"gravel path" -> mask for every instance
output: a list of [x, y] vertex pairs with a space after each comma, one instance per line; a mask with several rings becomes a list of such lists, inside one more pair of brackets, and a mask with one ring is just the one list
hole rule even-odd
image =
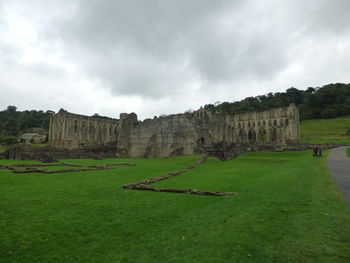
[[344, 147], [339, 147], [331, 151], [328, 157], [328, 166], [332, 175], [341, 191], [344, 195], [344, 197], [347, 202], [349, 209], [350, 207], [350, 158], [347, 156], [345, 150], [350, 146], [342, 146]]

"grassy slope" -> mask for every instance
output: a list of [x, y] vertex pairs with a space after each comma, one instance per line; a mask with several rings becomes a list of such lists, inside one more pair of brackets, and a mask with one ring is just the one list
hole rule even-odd
[[137, 180], [164, 174], [181, 168], [195, 161], [199, 157], [192, 156], [161, 159], [67, 160], [71, 162], [88, 164], [121, 162], [125, 161], [138, 163], [138, 167], [119, 167], [115, 170], [59, 174], [12, 174], [8, 171], [0, 171], [0, 262], [182, 262], [350, 262], [350, 214], [342, 197], [326, 169], [325, 159], [312, 158], [310, 152], [284, 152], [280, 153], [249, 153], [226, 163], [211, 158], [204, 165], [177, 177], [158, 183], [157, 187], [188, 187], [206, 190], [239, 192], [237, 197], [215, 197], [123, 190], [121, 185]]
[[328, 119], [306, 120], [301, 122], [300, 131], [301, 129], [301, 140], [306, 142], [317, 143], [333, 143], [346, 144], [350, 144], [350, 136], [345, 135], [346, 130], [350, 128], [350, 116], [341, 117], [332, 119]]

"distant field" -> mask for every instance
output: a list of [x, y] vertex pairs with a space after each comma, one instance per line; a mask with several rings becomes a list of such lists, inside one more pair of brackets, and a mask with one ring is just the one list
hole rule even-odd
[[[293, 152], [247, 153], [231, 161], [222, 162], [211, 158], [201, 166], [171, 179], [157, 183], [157, 187], [193, 188], [203, 190], [237, 192], [238, 196], [221, 197], [125, 190], [121, 186], [138, 180], [161, 175], [183, 168], [197, 160], [199, 156], [187, 156], [159, 159], [63, 160], [67, 162], [86, 165], [122, 162], [137, 163], [133, 168], [123, 166], [110, 170], [53, 174], [14, 174], [6, 170], [0, 170], [0, 262], [65, 262], [99, 262], [149, 262], [153, 263], [178, 262], [319, 262], [350, 262], [350, 215], [342, 196], [328, 172], [325, 162], [326, 158], [314, 158], [309, 151]], [[19, 163], [15, 161], [0, 160], [0, 164]]]
[[313, 143], [333, 143], [346, 144], [350, 144], [350, 135], [345, 135], [346, 131], [350, 128], [350, 116], [345, 117], [341, 117], [332, 119], [328, 119], [306, 120], [301, 122], [300, 131], [301, 129], [301, 141]]

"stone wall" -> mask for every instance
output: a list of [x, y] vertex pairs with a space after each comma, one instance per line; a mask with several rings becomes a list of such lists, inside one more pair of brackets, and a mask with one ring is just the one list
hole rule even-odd
[[186, 155], [200, 153], [212, 153], [212, 155], [219, 155], [226, 159], [234, 156], [250, 147], [259, 149], [279, 146], [298, 141], [299, 137], [299, 113], [296, 105], [292, 104], [288, 107], [258, 112], [231, 114], [222, 114], [210, 112], [204, 109], [200, 109], [192, 113], [177, 114], [138, 121], [136, 113], [128, 114], [124, 113], [120, 114], [120, 119], [113, 119], [90, 117], [74, 114], [61, 110], [52, 118], [50, 125], [50, 144], [56, 148], [74, 149], [88, 146], [92, 147], [115, 144], [115, 154], [119, 157], [166, 157], [178, 155]]
[[89, 147], [101, 146], [108, 145], [112, 143], [116, 144], [118, 126], [119, 120], [115, 119], [100, 117], [91, 117], [70, 113], [62, 109], [50, 119], [49, 139], [50, 145], [57, 148], [74, 149], [88, 146]]

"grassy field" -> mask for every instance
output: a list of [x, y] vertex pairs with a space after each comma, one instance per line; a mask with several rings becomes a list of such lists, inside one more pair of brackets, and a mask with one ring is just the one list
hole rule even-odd
[[[9, 171], [0, 169], [0, 262], [85, 262], [190, 262], [350, 262], [350, 214], [342, 197], [326, 168], [325, 159], [311, 157], [311, 152], [299, 152], [263, 153], [247, 153], [231, 161], [223, 162], [210, 158], [205, 164], [179, 176], [157, 183], [156, 187], [194, 188], [204, 190], [237, 192], [238, 196], [221, 197], [125, 190], [121, 188], [123, 184], [154, 176], [159, 176], [184, 167], [197, 160], [199, 156], [189, 156], [161, 159], [64, 160], [68, 162], [88, 165], [121, 162], [137, 163], [134, 167], [119, 167], [109, 170], [55, 174], [13, 174]], [[18, 163], [18, 161], [2, 161], [0, 163]]]
[[350, 149], [349, 147], [346, 151], [348, 156], [350, 157]]
[[313, 143], [333, 143], [346, 144], [350, 144], [350, 136], [345, 134], [348, 128], [350, 130], [350, 116], [341, 117], [332, 119], [326, 119], [308, 120], [302, 121], [300, 126], [301, 136], [301, 141]]

